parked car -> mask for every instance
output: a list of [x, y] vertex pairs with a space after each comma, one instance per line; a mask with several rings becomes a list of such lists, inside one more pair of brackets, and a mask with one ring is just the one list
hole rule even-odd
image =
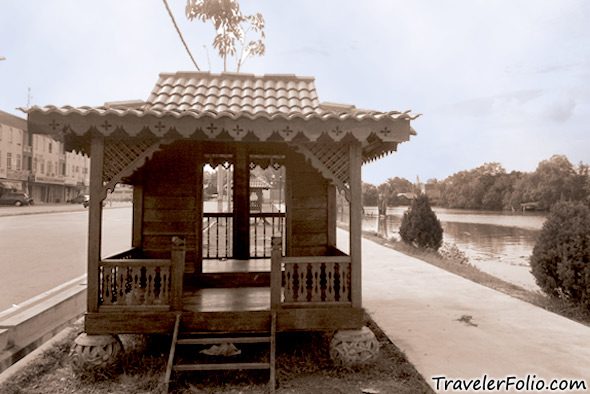
[[6, 192], [0, 196], [0, 205], [12, 205], [16, 206], [27, 205], [33, 205], [34, 202], [32, 198], [30, 198], [28, 194], [24, 192]]
[[70, 203], [75, 204], [83, 204], [88, 201], [89, 201], [89, 195], [85, 195], [81, 194], [67, 201]]
[[[89, 205], [89, 201], [90, 202], [89, 196], [86, 197], [88, 197], [83, 203], [83, 205], [86, 209]], [[106, 200], [103, 200], [102, 202], [102, 206], [105, 207], [106, 205]]]

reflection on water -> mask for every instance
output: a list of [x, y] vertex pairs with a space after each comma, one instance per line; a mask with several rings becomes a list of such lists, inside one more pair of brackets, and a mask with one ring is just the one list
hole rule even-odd
[[478, 223], [442, 222], [445, 235], [445, 241], [454, 243], [471, 256], [475, 258], [482, 254], [487, 257], [496, 259], [508, 264], [528, 266], [528, 260], [535, 242], [538, 231], [514, 227], [510, 227]]
[[[478, 211], [456, 210], [434, 208], [444, 230], [444, 242], [454, 243], [467, 254], [472, 264], [489, 273], [509, 281], [531, 289], [537, 289], [530, 271], [528, 260], [545, 217], [537, 214], [491, 213]], [[397, 236], [402, 217], [407, 207], [388, 208], [387, 224], [389, 236]], [[377, 231], [377, 214], [376, 209], [366, 208], [363, 218], [363, 230]]]

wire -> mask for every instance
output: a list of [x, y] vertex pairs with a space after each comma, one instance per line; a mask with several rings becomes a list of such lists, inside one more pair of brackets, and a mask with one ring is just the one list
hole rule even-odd
[[167, 0], [163, 0], [163, 1], [168, 12], [179, 36], [186, 50], [197, 70], [197, 71], [201, 71], [191, 53], [181, 33], [172, 13], [167, 2]]

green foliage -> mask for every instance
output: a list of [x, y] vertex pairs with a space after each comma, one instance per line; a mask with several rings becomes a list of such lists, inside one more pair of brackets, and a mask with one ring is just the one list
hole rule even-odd
[[409, 209], [404, 213], [399, 232], [403, 241], [411, 245], [427, 249], [438, 250], [442, 244], [443, 238], [443, 230], [440, 222], [432, 210], [427, 196], [422, 194], [413, 201]]
[[579, 202], [560, 202], [553, 206], [550, 214], [544, 225], [538, 240], [535, 246], [530, 260], [532, 271], [538, 285], [548, 294], [590, 307], [590, 208]]
[[[227, 71], [227, 56], [236, 56], [236, 71], [239, 72], [242, 64], [251, 56], [262, 56], [265, 52], [265, 45], [262, 40], [265, 36], [264, 32], [265, 22], [260, 12], [253, 15], [243, 15], [236, 0], [187, 0], [186, 11], [186, 15], [189, 20], [199, 19], [203, 22], [210, 20], [213, 24], [217, 34], [213, 42], [213, 47], [218, 50], [219, 55], [224, 61], [224, 71]], [[260, 33], [260, 39], [246, 42], [247, 33], [251, 30]], [[236, 45], [236, 39], [240, 45], [240, 50], [238, 54]]]
[[512, 172], [508, 173], [497, 163], [487, 163], [477, 168], [467, 171], [462, 171], [452, 175], [436, 185], [441, 195], [440, 205], [450, 208], [498, 210], [521, 210], [521, 203], [535, 203], [538, 210], [547, 210], [559, 200], [586, 201], [590, 206], [590, 178], [588, 174], [588, 167], [582, 163], [577, 168], [572, 165], [565, 156], [554, 155], [550, 159], [540, 162], [536, 170], [532, 173]]
[[387, 181], [377, 187], [371, 184], [363, 183], [363, 204], [366, 206], [378, 206], [380, 196], [386, 200], [388, 206], [405, 205], [407, 204], [407, 200], [402, 197], [398, 197], [398, 193], [409, 193], [414, 192], [415, 186], [410, 182], [403, 178], [396, 177], [387, 179]]
[[378, 206], [378, 191], [376, 186], [372, 184], [362, 182], [362, 200], [364, 206]]

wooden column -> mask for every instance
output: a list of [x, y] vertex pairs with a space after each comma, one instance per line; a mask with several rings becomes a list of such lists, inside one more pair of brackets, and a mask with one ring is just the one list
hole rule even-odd
[[203, 168], [204, 164], [203, 163], [202, 155], [198, 154], [195, 163], [196, 176], [195, 205], [195, 263], [195, 274], [199, 275], [202, 274], [203, 268], [202, 262], [203, 230]]
[[240, 144], [236, 148], [234, 172], [234, 190], [234, 224], [233, 229], [234, 241], [233, 250], [235, 259], [248, 259], [250, 254], [249, 203], [249, 171], [248, 154], [245, 146]]
[[143, 197], [143, 184], [133, 185], [133, 218], [132, 241], [132, 248], [142, 248], [143, 221], [144, 200]]
[[88, 246], [87, 277], [87, 308], [88, 312], [98, 312], [99, 276], [98, 268], [101, 255], [102, 206], [101, 196], [103, 187], [102, 178], [103, 173], [104, 147], [104, 140], [102, 136], [93, 136], [91, 143], [90, 184], [89, 219]]
[[185, 240], [179, 237], [173, 237], [172, 241], [171, 258], [171, 309], [175, 311], [180, 311], [183, 307], [183, 281], [185, 262]]
[[271, 240], [272, 249], [271, 252], [271, 276], [270, 280], [271, 292], [271, 309], [273, 310], [279, 307], [281, 302], [282, 274], [281, 260], [282, 258], [282, 241], [281, 237], [272, 237]]
[[353, 307], [362, 308], [362, 268], [361, 264], [362, 256], [361, 246], [362, 236], [362, 203], [361, 199], [362, 195], [361, 171], [362, 161], [362, 149], [360, 143], [354, 143], [350, 145], [349, 154], [350, 178], [349, 182], [350, 192], [350, 233], [349, 233], [351, 265], [351, 289], [352, 293], [351, 298]]
[[336, 196], [337, 195], [336, 186], [329, 184], [327, 187], [327, 199], [328, 197], [327, 206], [327, 232], [327, 239], [328, 251], [332, 248], [336, 248], [337, 239], [336, 238], [337, 207]]

